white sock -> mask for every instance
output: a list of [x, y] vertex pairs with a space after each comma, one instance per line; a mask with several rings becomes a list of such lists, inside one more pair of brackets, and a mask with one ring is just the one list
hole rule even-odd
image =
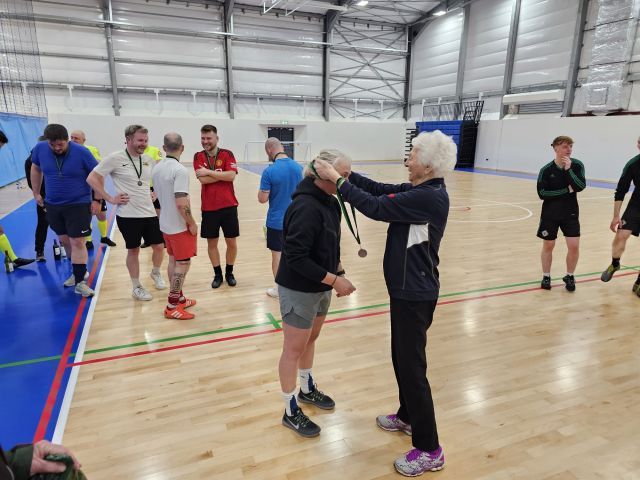
[[299, 377], [300, 381], [301, 391], [306, 394], [310, 393], [314, 388], [313, 378], [311, 374], [311, 369], [299, 369]]
[[297, 402], [295, 396], [295, 390], [289, 393], [282, 392], [282, 397], [285, 403], [285, 411], [288, 416], [292, 416], [294, 411], [298, 409]]
[[567, 272], [566, 275], [569, 276], [573, 276], [574, 274], [575, 273], [571, 273]]
[[550, 277], [550, 273], [543, 273], [543, 277]]
[[160, 275], [160, 268], [158, 267], [153, 267], [151, 272], [153, 276]]
[[139, 278], [131, 278], [132, 284], [133, 285], [133, 289], [137, 288], [142, 286], [139, 280]]

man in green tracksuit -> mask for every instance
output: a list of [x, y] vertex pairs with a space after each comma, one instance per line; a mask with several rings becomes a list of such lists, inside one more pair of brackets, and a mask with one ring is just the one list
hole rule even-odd
[[541, 259], [543, 274], [541, 288], [551, 290], [551, 274], [552, 254], [557, 236], [558, 229], [562, 229], [567, 245], [568, 251], [566, 259], [567, 272], [563, 279], [566, 289], [571, 292], [575, 291], [575, 283], [574, 272], [578, 261], [580, 229], [577, 193], [583, 190], [586, 186], [584, 165], [578, 160], [570, 157], [574, 141], [569, 136], [559, 136], [554, 139], [552, 144], [555, 154], [554, 160], [543, 166], [539, 173], [537, 184], [538, 195], [543, 201], [540, 221], [537, 236], [543, 240]]
[[[5, 453], [0, 446], [0, 480], [27, 480], [32, 478], [37, 479], [71, 479], [78, 480], [85, 479], [84, 474], [78, 469], [82, 466], [67, 448], [43, 440], [33, 444], [17, 446]], [[55, 462], [46, 459], [56, 458]]]

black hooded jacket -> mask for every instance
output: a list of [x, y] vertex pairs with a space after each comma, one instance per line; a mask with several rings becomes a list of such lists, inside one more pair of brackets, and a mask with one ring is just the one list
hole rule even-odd
[[303, 292], [317, 292], [330, 291], [332, 287], [321, 282], [328, 272], [336, 274], [340, 260], [340, 228], [341, 214], [339, 204], [335, 197], [326, 193], [314, 184], [314, 178], [306, 177], [300, 183], [292, 196], [292, 201], [285, 214], [283, 226], [283, 245], [281, 259], [276, 277], [276, 283], [290, 289]]

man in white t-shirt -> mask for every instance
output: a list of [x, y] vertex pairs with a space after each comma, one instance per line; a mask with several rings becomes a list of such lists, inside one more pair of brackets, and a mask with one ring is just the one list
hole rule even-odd
[[[163, 239], [150, 190], [151, 171], [155, 163], [144, 151], [148, 143], [148, 130], [140, 125], [130, 125], [125, 129], [126, 149], [112, 153], [101, 161], [88, 176], [87, 183], [107, 201], [118, 206], [116, 220], [125, 241], [127, 250], [126, 264], [130, 275], [133, 287], [132, 295], [136, 300], [149, 301], [154, 297], [140, 283], [139, 253], [142, 238], [153, 247], [152, 259], [153, 267], [150, 275], [157, 290], [167, 289], [160, 270], [164, 254]], [[104, 179], [107, 175], [111, 176], [117, 192], [114, 197], [105, 192]]]
[[155, 167], [152, 174], [154, 189], [162, 206], [159, 219], [161, 230], [163, 234], [169, 257], [168, 272], [170, 283], [170, 291], [164, 313], [165, 318], [181, 320], [193, 319], [195, 315], [185, 310], [196, 304], [195, 300], [186, 298], [181, 291], [190, 265], [190, 259], [197, 254], [197, 225], [192, 215], [189, 196], [189, 176], [185, 167], [179, 163], [180, 157], [184, 150], [182, 138], [178, 133], [167, 133], [164, 137], [163, 149], [167, 155]]

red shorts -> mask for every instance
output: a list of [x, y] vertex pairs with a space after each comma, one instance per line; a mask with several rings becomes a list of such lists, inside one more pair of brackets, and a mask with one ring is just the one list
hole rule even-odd
[[187, 230], [176, 234], [167, 234], [163, 233], [163, 235], [168, 255], [175, 257], [176, 260], [187, 260], [197, 255], [197, 237], [193, 235]]

